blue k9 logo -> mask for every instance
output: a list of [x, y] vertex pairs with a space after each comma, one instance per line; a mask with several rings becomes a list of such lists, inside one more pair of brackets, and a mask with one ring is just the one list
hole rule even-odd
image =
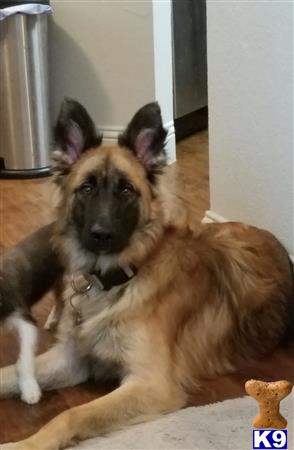
[[253, 449], [287, 449], [287, 430], [267, 430], [261, 429], [263, 430], [253, 430]]

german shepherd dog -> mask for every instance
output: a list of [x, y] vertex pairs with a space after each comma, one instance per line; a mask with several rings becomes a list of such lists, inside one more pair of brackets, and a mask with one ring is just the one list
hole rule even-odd
[[[286, 251], [270, 232], [238, 223], [202, 225], [198, 231], [192, 231], [185, 223], [184, 207], [181, 203], [181, 218], [177, 209], [179, 200], [172, 196], [170, 187], [165, 185], [165, 177], [160, 174], [165, 163], [164, 145], [166, 137], [158, 104], [152, 103], [140, 108], [114, 146], [101, 146], [101, 139], [85, 109], [75, 101], [65, 100], [56, 127], [56, 139], [59, 149], [55, 154], [60, 201], [53, 243], [63, 258], [69, 277], [64, 309], [59, 326], [57, 343], [47, 352], [36, 359], [36, 377], [43, 390], [76, 385], [91, 377], [101, 382], [110, 379], [119, 381], [119, 386], [109, 394], [83, 405], [66, 410], [29, 438], [11, 446], [17, 449], [57, 450], [68, 446], [72, 442], [90, 438], [125, 425], [144, 420], [185, 407], [192, 396], [200, 395], [204, 380], [234, 372], [243, 365], [268, 355], [286, 338], [294, 301], [292, 268]], [[1, 371], [1, 396], [6, 397], [19, 392], [14, 366]]]

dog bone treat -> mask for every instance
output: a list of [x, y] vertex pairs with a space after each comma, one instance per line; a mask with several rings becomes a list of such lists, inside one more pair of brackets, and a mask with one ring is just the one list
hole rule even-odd
[[275, 382], [265, 382], [257, 380], [250, 380], [245, 383], [245, 391], [259, 403], [260, 410], [259, 415], [256, 416], [253, 421], [253, 426], [256, 428], [264, 428], [283, 429], [287, 427], [287, 421], [280, 413], [279, 409], [281, 400], [288, 396], [292, 390], [293, 386], [290, 382], [284, 380]]

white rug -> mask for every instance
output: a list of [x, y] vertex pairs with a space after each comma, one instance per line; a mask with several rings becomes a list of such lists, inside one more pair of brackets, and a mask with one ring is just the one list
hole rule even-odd
[[[248, 397], [236, 399], [201, 407], [192, 407], [162, 417], [151, 422], [132, 426], [106, 436], [88, 440], [71, 449], [73, 450], [172, 450], [252, 450], [252, 428], [251, 423], [258, 411], [257, 404], [254, 400]], [[293, 393], [281, 403], [281, 413], [288, 419], [288, 449], [294, 449], [294, 395]]]

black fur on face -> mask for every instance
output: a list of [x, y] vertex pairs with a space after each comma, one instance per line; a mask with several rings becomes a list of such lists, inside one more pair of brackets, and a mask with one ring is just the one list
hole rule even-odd
[[81, 185], [76, 189], [73, 207], [72, 220], [78, 232], [80, 241], [85, 248], [93, 253], [102, 254], [116, 253], [125, 248], [139, 221], [139, 200], [140, 194], [128, 179], [127, 175], [121, 172], [116, 167], [107, 167], [98, 171], [89, 174]]

